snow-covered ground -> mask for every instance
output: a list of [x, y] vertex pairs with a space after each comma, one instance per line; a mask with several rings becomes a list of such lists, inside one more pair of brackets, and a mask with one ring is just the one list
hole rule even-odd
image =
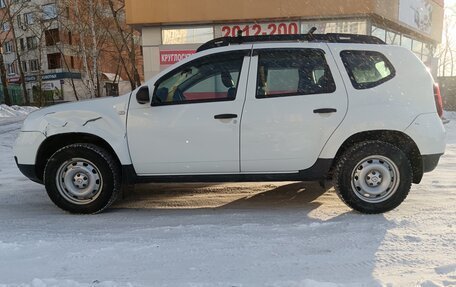
[[2, 104], [0, 106], [0, 118], [13, 118], [17, 121], [18, 118], [25, 117], [26, 115], [32, 111], [38, 109], [35, 107], [31, 107], [13, 106], [9, 106]]
[[452, 120], [447, 126], [449, 146], [436, 171], [425, 175], [422, 185], [414, 185], [408, 199], [397, 209], [384, 215], [362, 215], [351, 211], [337, 197], [332, 190], [326, 191], [314, 183], [283, 183], [144, 185], [105, 213], [94, 216], [79, 216], [67, 214], [55, 207], [48, 199], [43, 187], [28, 180], [17, 170], [12, 157], [12, 145], [21, 125], [21, 118], [0, 118], [0, 286], [44, 287], [49, 286], [263, 286], [426, 286], [456, 286], [456, 113], [447, 113], [446, 117]]

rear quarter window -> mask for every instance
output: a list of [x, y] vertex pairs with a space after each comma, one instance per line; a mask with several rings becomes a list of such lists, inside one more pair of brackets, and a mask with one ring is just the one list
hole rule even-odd
[[386, 82], [395, 77], [395, 70], [393, 66], [386, 56], [379, 52], [373, 51], [363, 51], [354, 50], [350, 51], [341, 51], [341, 58], [353, 85], [355, 89], [366, 89], [374, 87]]

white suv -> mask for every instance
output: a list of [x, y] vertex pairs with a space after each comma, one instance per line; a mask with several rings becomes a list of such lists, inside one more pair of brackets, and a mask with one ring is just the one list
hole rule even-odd
[[33, 112], [25, 121], [14, 150], [19, 169], [32, 180], [45, 184], [48, 194], [54, 203], [63, 209], [75, 213], [98, 213], [114, 202], [123, 185], [146, 182], [295, 181], [333, 179], [335, 188], [341, 199], [352, 208], [363, 213], [381, 213], [395, 208], [406, 198], [412, 183], [419, 183], [424, 173], [434, 169], [445, 149], [445, 133], [440, 116], [442, 111], [440, 96], [427, 69], [413, 53], [401, 47], [386, 45], [376, 37], [338, 34], [220, 38], [204, 44], [195, 55], [163, 71], [143, 86], [130, 94], [121, 97], [58, 105]]

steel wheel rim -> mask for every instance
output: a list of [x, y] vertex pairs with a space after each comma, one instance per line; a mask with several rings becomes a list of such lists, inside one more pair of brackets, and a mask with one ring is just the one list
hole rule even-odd
[[373, 203], [380, 203], [385, 201], [395, 194], [398, 188], [400, 181], [400, 175], [399, 170], [396, 164], [388, 158], [380, 155], [374, 155], [362, 159], [355, 167], [351, 176], [351, 180], [352, 188], [357, 197], [366, 202]]
[[57, 188], [60, 194], [68, 201], [74, 204], [81, 205], [89, 204], [97, 199], [101, 193], [103, 184], [102, 175], [96, 165], [85, 159], [79, 158], [75, 158], [66, 161], [59, 167], [56, 178]]

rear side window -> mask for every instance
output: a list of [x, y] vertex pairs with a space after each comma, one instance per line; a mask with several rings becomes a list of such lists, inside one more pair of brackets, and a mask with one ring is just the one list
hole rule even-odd
[[314, 94], [331, 93], [336, 90], [334, 80], [322, 50], [314, 49], [266, 49], [255, 51], [259, 55], [257, 85], [257, 91], [256, 98], [262, 98], [288, 96]]
[[359, 89], [368, 89], [379, 85], [391, 79], [395, 76], [395, 69], [387, 58], [381, 53], [373, 51], [341, 51], [341, 57], [354, 88]]

